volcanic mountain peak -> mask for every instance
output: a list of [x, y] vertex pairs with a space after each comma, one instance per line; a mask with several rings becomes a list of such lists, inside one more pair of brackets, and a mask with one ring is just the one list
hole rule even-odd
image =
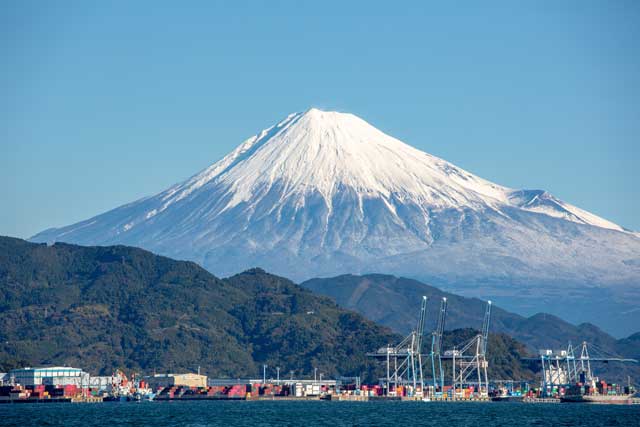
[[365, 199], [379, 199], [395, 217], [397, 203], [411, 203], [419, 206], [424, 216], [428, 216], [427, 209], [466, 208], [474, 210], [490, 208], [499, 211], [501, 207], [508, 206], [546, 214], [571, 221], [622, 231], [619, 226], [561, 201], [545, 192], [536, 190], [513, 190], [487, 181], [441, 159], [416, 149], [382, 132], [353, 114], [311, 108], [303, 113], [293, 113], [276, 125], [263, 130], [245, 141], [228, 155], [188, 180], [171, 188], [160, 195], [163, 202], [159, 209], [155, 207], [146, 214], [150, 218], [203, 187], [225, 187], [224, 207], [216, 203], [216, 214], [243, 204], [256, 205], [266, 196], [273, 196], [274, 191], [278, 191], [278, 203], [291, 199], [297, 208], [303, 208], [309, 195], [319, 195], [331, 213], [334, 197], [346, 190], [354, 193], [360, 212]]
[[381, 197], [392, 211], [394, 206], [390, 199], [409, 200], [439, 208], [484, 206], [498, 201], [506, 202], [508, 189], [491, 183], [473, 175], [445, 161], [418, 150], [385, 134], [357, 116], [351, 114], [311, 109], [306, 112], [292, 114], [277, 125], [266, 129], [245, 141], [226, 157], [185, 182], [169, 190], [163, 197], [169, 204], [189, 196], [195, 189], [208, 185], [225, 185], [233, 196], [226, 202], [225, 210], [244, 202], [253, 203], [276, 186], [282, 190], [281, 198], [305, 197], [313, 193], [321, 195], [327, 205], [331, 207], [333, 196], [347, 188], [356, 194], [360, 207], [364, 198]]
[[[569, 296], [580, 292], [586, 298], [601, 298], [601, 287], [636, 290], [640, 274], [640, 238], [617, 225], [564, 202], [541, 190], [516, 190], [494, 184], [383, 133], [355, 115], [311, 109], [303, 113], [295, 113], [243, 142], [227, 156], [185, 181], [159, 193], [70, 226], [47, 230], [33, 237], [33, 241], [61, 241], [89, 245], [129, 244], [176, 258], [194, 260], [218, 275], [229, 275], [257, 266], [297, 280], [348, 273], [380, 272], [422, 278], [443, 286], [460, 283], [482, 291], [484, 297], [508, 294], [523, 295], [522, 288], [538, 294], [548, 288], [548, 297], [556, 299], [560, 282]], [[496, 287], [489, 294], [488, 285]]]
[[[325, 229], [330, 221], [337, 199], [344, 201], [345, 195], [354, 203], [359, 214], [364, 217], [367, 201], [376, 200], [391, 216], [390, 220], [402, 228], [417, 231], [417, 237], [428, 244], [432, 243], [431, 230], [427, 230], [433, 212], [447, 209], [480, 211], [491, 210], [503, 216], [502, 209], [510, 208], [539, 213], [570, 221], [625, 232], [622, 227], [564, 202], [541, 190], [513, 190], [482, 179], [446, 161], [416, 149], [384, 133], [353, 114], [311, 108], [303, 113], [293, 113], [277, 124], [265, 129], [243, 142], [227, 156], [190, 178], [153, 197], [140, 200], [116, 210], [127, 208], [130, 218], [108, 226], [111, 230], [106, 241], [111, 242], [113, 237], [151, 220], [171, 207], [180, 204], [179, 212], [189, 211], [190, 221], [210, 222], [223, 213], [240, 206], [250, 221], [256, 212], [275, 213], [280, 220], [284, 210], [290, 216], [310, 205], [323, 205]], [[57, 234], [57, 238], [74, 239], [68, 234], [97, 222], [87, 221], [61, 231], [49, 230], [42, 235]], [[400, 217], [398, 211], [411, 206], [412, 224]], [[83, 240], [79, 243], [98, 243]]]

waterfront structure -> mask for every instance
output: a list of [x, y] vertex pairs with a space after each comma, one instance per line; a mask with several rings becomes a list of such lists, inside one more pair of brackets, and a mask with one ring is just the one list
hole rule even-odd
[[[435, 329], [432, 334], [431, 352], [427, 355], [431, 363], [431, 372], [433, 379], [433, 386], [425, 387], [422, 352], [427, 297], [423, 296], [417, 328], [399, 344], [395, 346], [390, 345], [380, 348], [376, 353], [367, 353], [367, 356], [386, 362], [386, 378], [379, 379], [385, 395], [395, 397], [402, 396], [405, 391], [408, 397], [428, 399], [438, 399], [451, 398], [455, 400], [458, 393], [460, 398], [468, 398], [473, 390], [475, 390], [474, 398], [487, 399], [489, 391], [487, 352], [492, 303], [488, 300], [486, 308], [481, 332], [469, 340], [442, 354], [442, 339], [447, 310], [447, 298], [442, 299]], [[452, 372], [452, 388], [445, 397], [443, 360], [451, 360]], [[463, 390], [470, 390], [467, 396]]]
[[63, 386], [70, 385], [74, 385], [78, 387], [88, 386], [89, 380], [89, 374], [78, 368], [66, 367], [38, 367], [40, 368], [24, 367], [26, 368], [15, 369], [10, 371], [8, 377], [8, 381], [25, 386], [50, 385]]
[[196, 387], [207, 387], [207, 376], [193, 373], [176, 374], [171, 373], [167, 374], [158, 374], [151, 376], [145, 378], [151, 388], [154, 389], [177, 386]]
[[441, 302], [437, 320], [436, 328], [432, 333], [432, 339], [430, 356], [431, 364], [431, 369], [433, 380], [433, 392], [436, 393], [438, 389], [441, 393], [444, 388], [444, 373], [441, 354], [442, 350], [442, 343], [447, 310], [447, 298], [443, 296]]
[[542, 368], [542, 389], [545, 396], [555, 396], [564, 388], [575, 386], [577, 384], [590, 385], [592, 390], [596, 390], [596, 384], [599, 380], [593, 373], [591, 367], [591, 362], [601, 362], [608, 363], [612, 362], [633, 363], [638, 363], [637, 359], [624, 358], [617, 355], [607, 353], [593, 344], [587, 345], [587, 342], [583, 342], [581, 348], [580, 355], [576, 356], [573, 345], [569, 343], [567, 350], [555, 350], [545, 349], [539, 351], [540, 360]]
[[386, 396], [395, 396], [402, 387], [407, 387], [411, 396], [423, 396], [424, 388], [424, 383], [422, 355], [424, 331], [427, 312], [427, 297], [422, 295], [422, 300], [419, 318], [416, 329], [411, 332], [407, 337], [398, 344], [394, 346], [388, 345], [379, 349], [373, 353], [367, 353], [367, 356], [376, 359], [386, 361], [386, 378], [382, 379], [381, 378]]
[[115, 385], [120, 385], [121, 379], [117, 376], [111, 375], [113, 376], [90, 376], [88, 386], [93, 389], [98, 390], [106, 390]]
[[570, 343], [569, 350], [557, 350], [545, 349], [539, 351], [542, 369], [542, 373], [543, 381], [542, 385], [543, 389], [551, 396], [551, 389], [569, 385], [572, 382], [577, 380], [575, 357]]
[[488, 398], [489, 389], [488, 372], [488, 362], [486, 358], [492, 304], [489, 300], [486, 306], [482, 329], [481, 333], [477, 335], [470, 340], [456, 347], [452, 350], [445, 352], [445, 357], [451, 357], [453, 370], [452, 384], [454, 390], [452, 396], [456, 400], [456, 390], [460, 390], [460, 397], [465, 397], [462, 390], [465, 385], [477, 385], [477, 397], [482, 398]]

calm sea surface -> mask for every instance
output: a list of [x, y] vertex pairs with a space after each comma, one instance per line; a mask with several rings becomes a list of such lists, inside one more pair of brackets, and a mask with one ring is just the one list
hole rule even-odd
[[87, 404], [22, 404], [0, 405], [0, 426], [121, 426], [151, 427], [174, 426], [310, 426], [314, 425], [333, 426], [430, 425], [445, 427], [463, 425], [493, 426], [501, 425], [518, 427], [533, 426], [640, 426], [640, 405], [622, 406], [555, 404], [483, 403], [364, 402], [320, 402], [316, 401], [284, 402], [255, 401], [251, 402], [202, 401], [198, 402], [155, 402]]

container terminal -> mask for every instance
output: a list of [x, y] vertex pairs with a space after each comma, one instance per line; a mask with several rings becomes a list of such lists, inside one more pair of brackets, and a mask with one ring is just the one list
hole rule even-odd
[[540, 350], [538, 357], [522, 359], [541, 363], [542, 379], [536, 384], [511, 380], [489, 380], [488, 375], [488, 338], [491, 316], [491, 301], [487, 302], [481, 330], [475, 337], [443, 351], [442, 340], [447, 312], [447, 301], [444, 297], [440, 302], [435, 328], [430, 334], [424, 333], [427, 314], [427, 297], [423, 296], [416, 328], [406, 337], [395, 345], [390, 344], [366, 355], [381, 366], [386, 375], [374, 384], [362, 384], [359, 377], [325, 378], [315, 370], [312, 378], [280, 378], [280, 368], [275, 368], [275, 378], [267, 376], [267, 365], [263, 366], [263, 378], [213, 379], [198, 372], [169, 373], [144, 376], [133, 373], [130, 378], [120, 369], [108, 376], [93, 376], [79, 368], [61, 366], [15, 369], [7, 373], [0, 373], [0, 403], [50, 403], [207, 400], [325, 400], [349, 401], [392, 400], [434, 402], [458, 402], [462, 401], [495, 402], [513, 401], [529, 403], [561, 403], [640, 404], [640, 400], [629, 380], [627, 384], [609, 384], [595, 375], [591, 364], [602, 362], [638, 363], [638, 360], [616, 357], [584, 342], [576, 349], [569, 343], [565, 350]]

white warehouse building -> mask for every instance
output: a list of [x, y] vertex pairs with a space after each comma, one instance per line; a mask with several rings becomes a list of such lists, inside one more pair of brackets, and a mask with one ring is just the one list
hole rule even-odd
[[64, 367], [47, 367], [35, 368], [28, 367], [24, 368], [11, 370], [8, 376], [10, 381], [24, 386], [47, 385], [75, 385], [79, 387], [89, 385], [89, 374], [78, 368]]

